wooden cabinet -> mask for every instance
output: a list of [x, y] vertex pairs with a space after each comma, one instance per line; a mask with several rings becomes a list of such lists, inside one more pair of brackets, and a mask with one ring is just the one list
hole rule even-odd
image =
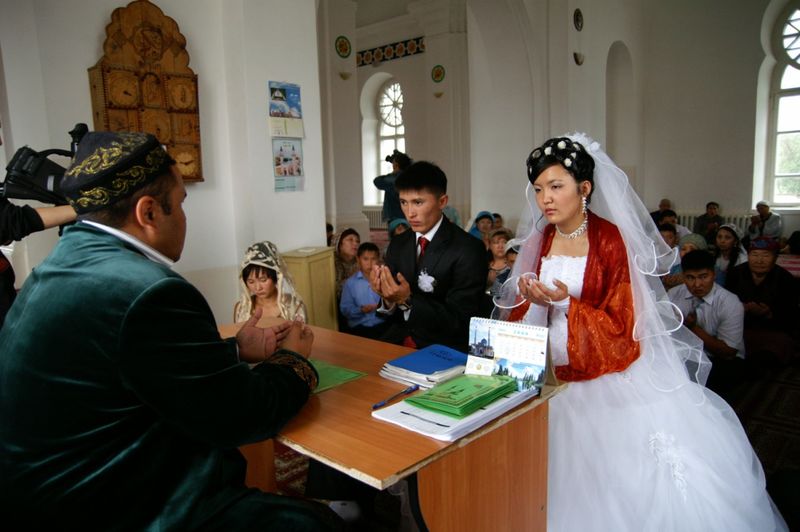
[[333, 248], [327, 247], [318, 247], [314, 248], [302, 248], [284, 253], [282, 256], [294, 281], [295, 287], [307, 306], [309, 324], [333, 330], [338, 330], [335, 294], [335, 273], [333, 253]]

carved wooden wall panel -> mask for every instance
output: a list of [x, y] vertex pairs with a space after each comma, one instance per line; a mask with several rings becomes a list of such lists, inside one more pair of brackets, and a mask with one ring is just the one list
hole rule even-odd
[[197, 77], [189, 66], [189, 56], [186, 50], [186, 40], [175, 21], [154, 4], [146, 0], [135, 0], [125, 7], [115, 9], [111, 16], [111, 23], [107, 26], [103, 57], [89, 71], [95, 130], [142, 131], [153, 134], [163, 143], [178, 165], [186, 181], [203, 181], [202, 175]]

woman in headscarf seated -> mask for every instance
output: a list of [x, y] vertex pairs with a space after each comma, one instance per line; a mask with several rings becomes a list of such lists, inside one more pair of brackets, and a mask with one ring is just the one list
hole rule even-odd
[[241, 265], [239, 279], [240, 297], [234, 308], [234, 319], [236, 323], [248, 320], [257, 308], [262, 308], [262, 317], [277, 317], [289, 320], [307, 321], [307, 312], [305, 304], [295, 289], [293, 281], [285, 263], [279, 254], [276, 246], [268, 241], [252, 244], [246, 251]]
[[358, 270], [357, 255], [357, 251], [360, 244], [360, 235], [354, 228], [346, 228], [340, 233], [334, 235], [333, 240], [336, 290], [336, 296], [337, 308], [340, 301], [344, 282]]
[[739, 229], [733, 224], [723, 224], [718, 229], [715, 238], [716, 247], [714, 253], [716, 258], [715, 267], [715, 282], [721, 286], [725, 286], [726, 277], [727, 273], [735, 267], [747, 261], [747, 252], [741, 244], [741, 237]]
[[483, 241], [486, 248], [488, 251], [490, 248], [490, 244], [489, 235], [493, 227], [494, 222], [494, 218], [491, 212], [487, 211], [480, 211], [476, 216], [472, 225], [469, 231], [469, 234]]

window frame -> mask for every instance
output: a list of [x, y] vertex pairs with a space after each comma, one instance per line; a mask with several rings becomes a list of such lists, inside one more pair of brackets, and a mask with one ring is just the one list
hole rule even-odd
[[794, 61], [789, 55], [783, 44], [783, 31], [791, 16], [800, 10], [800, 1], [793, 1], [787, 5], [773, 28], [772, 37], [774, 56], [776, 61], [770, 77], [768, 126], [766, 148], [764, 183], [764, 195], [775, 207], [800, 207], [800, 197], [797, 201], [789, 202], [775, 202], [776, 182], [777, 144], [779, 111], [781, 99], [788, 96], [800, 96], [800, 87], [781, 89], [781, 81], [787, 69], [792, 67], [800, 70], [800, 57]]
[[[383, 83], [378, 91], [375, 103], [375, 107], [377, 119], [376, 144], [376, 151], [377, 155], [376, 162], [376, 170], [379, 176], [391, 172], [391, 168], [388, 172], [383, 169], [383, 164], [387, 153], [383, 153], [381, 146], [385, 140], [392, 140], [394, 148], [405, 153], [406, 125], [406, 121], [403, 115], [403, 111], [406, 104], [406, 97], [401, 84], [396, 78], [392, 77], [387, 80]], [[385, 121], [381, 111], [381, 103], [387, 90], [395, 84], [399, 87], [399, 91], [402, 101], [399, 107], [401, 118], [400, 124], [394, 126]], [[383, 135], [382, 130], [384, 125], [394, 128], [395, 133], [390, 135]], [[383, 202], [383, 192], [381, 191], [379, 200], [381, 205]], [[397, 128], [403, 127], [403, 133], [397, 134]], [[398, 148], [398, 141], [402, 141], [402, 149]]]

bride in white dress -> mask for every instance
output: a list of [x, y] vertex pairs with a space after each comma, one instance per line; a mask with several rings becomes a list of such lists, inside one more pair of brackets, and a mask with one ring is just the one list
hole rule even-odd
[[559, 379], [571, 382], [568, 388], [550, 401], [548, 487], [548, 531], [766, 531], [787, 529], [767, 494], [763, 470], [733, 410], [703, 385], [709, 366], [698, 339], [681, 326], [680, 318], [669, 303], [657, 275], [667, 274], [676, 254], [665, 245], [644, 206], [629, 186], [625, 175], [592, 140], [580, 134], [550, 140], [532, 152], [528, 160], [528, 207], [518, 227], [520, 254], [503, 293], [496, 298], [496, 316], [550, 327], [550, 350]]

